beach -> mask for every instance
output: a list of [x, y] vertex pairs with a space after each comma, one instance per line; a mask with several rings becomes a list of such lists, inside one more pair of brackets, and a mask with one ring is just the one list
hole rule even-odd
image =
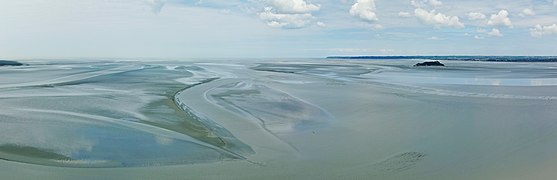
[[57, 61], [35, 60], [22, 61], [26, 66], [0, 67], [0, 131], [0, 172], [5, 179], [281, 179], [550, 179], [557, 175], [553, 167], [557, 166], [557, 92], [557, 62], [506, 62], [442, 61], [445, 67], [414, 67], [421, 59], [383, 60], [334, 59], [238, 59], [171, 61], [102, 60], [81, 61], [61, 60]]

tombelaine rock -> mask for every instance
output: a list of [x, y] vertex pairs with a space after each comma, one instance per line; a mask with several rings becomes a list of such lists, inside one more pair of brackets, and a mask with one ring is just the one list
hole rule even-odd
[[413, 66], [445, 66], [445, 65], [438, 61], [425, 61], [427, 62], [419, 63], [418, 63]]
[[16, 61], [2, 60], [0, 60], [0, 66], [21, 66], [25, 64]]

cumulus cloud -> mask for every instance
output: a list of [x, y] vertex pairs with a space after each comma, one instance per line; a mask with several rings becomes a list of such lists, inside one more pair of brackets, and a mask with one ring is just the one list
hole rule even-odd
[[485, 35], [493, 37], [502, 37], [503, 35], [500, 31], [500, 30], [496, 28], [492, 28], [491, 31], [486, 31], [488, 30], [481, 28], [479, 28], [475, 31], [480, 34], [475, 35], [475, 39], [483, 39], [483, 36], [481, 35]]
[[438, 13], [434, 10], [428, 11], [420, 8], [416, 8], [414, 14], [415, 12], [416, 17], [422, 21], [423, 23], [428, 24], [435, 25], [433, 26], [440, 27], [444, 26], [447, 27], [452, 27], [463, 28], [464, 24], [460, 22], [459, 18], [456, 16], [451, 16], [440, 13]]
[[497, 13], [499, 14], [492, 14], [487, 24], [493, 26], [505, 26], [512, 27], [512, 23], [508, 16], [509, 14], [507, 10], [502, 10]]
[[519, 16], [523, 17], [530, 16], [534, 16], [535, 14], [535, 12], [531, 9], [528, 8], [524, 9], [520, 14], [519, 12]]
[[490, 36], [497, 37], [502, 37], [503, 35], [500, 31], [499, 29], [493, 28], [490, 32], [486, 33]]
[[406, 17], [411, 17], [411, 14], [408, 12], [399, 12], [398, 15], [399, 17], [403, 17], [408, 18]]
[[439, 0], [411, 0], [411, 4], [416, 7], [419, 8], [424, 7], [428, 5], [435, 7], [441, 6], [442, 4], [443, 3]]
[[434, 6], [435, 7], [443, 5], [442, 4], [442, 2], [438, 0], [429, 0], [430, 5]]
[[358, 1], [354, 4], [353, 4], [349, 12], [350, 12], [351, 15], [368, 22], [374, 22], [378, 20], [377, 14], [375, 12], [376, 9], [374, 0], [356, 0]]
[[272, 8], [265, 8], [265, 11], [259, 14], [260, 19], [266, 21], [268, 26], [278, 28], [295, 29], [304, 27], [308, 25], [312, 22], [314, 18], [312, 14], [308, 13], [296, 14], [288, 14], [276, 13], [272, 11]]
[[279, 12], [286, 13], [299, 14], [308, 13], [313, 11], [317, 11], [320, 9], [320, 5], [313, 4], [309, 3], [304, 0], [272, 0], [271, 3]]
[[[315, 18], [312, 13], [312, 12], [320, 10], [320, 5], [311, 3], [305, 0], [270, 0], [268, 6], [269, 7], [265, 7], [263, 12], [259, 13], [259, 18], [265, 21], [268, 26], [276, 28], [294, 29], [301, 28], [305, 27], [313, 23]], [[316, 25], [322, 27], [326, 25], [321, 22], [317, 22]]]
[[383, 29], [384, 29], [384, 26], [380, 24], [374, 24], [371, 28], [376, 30]]
[[474, 12], [470, 12], [468, 15], [468, 19], [473, 20], [479, 20], [486, 19], [486, 15], [482, 14], [484, 13]]
[[539, 24], [532, 28], [530, 29], [530, 33], [532, 37], [536, 37], [539, 38], [545, 35], [557, 35], [557, 24], [547, 25], [549, 26], [543, 26]]

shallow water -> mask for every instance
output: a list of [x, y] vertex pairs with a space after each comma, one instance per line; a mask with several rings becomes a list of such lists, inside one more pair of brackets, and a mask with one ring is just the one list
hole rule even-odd
[[[194, 77], [194, 73], [199, 72], [203, 73], [204, 69], [197, 67], [156, 65], [129, 63], [99, 62], [75, 65], [36, 65], [40, 66], [49, 66], [52, 70], [42, 67], [41, 70], [27, 71], [21, 74], [13, 73], [22, 83], [4, 83], [2, 89], [2, 107], [8, 107], [2, 110], [2, 139], [0, 143], [9, 148], [0, 148], [4, 159], [44, 165], [75, 167], [123, 167], [180, 164], [219, 161], [230, 159], [243, 159], [242, 153], [249, 154], [251, 150], [223, 129], [216, 131], [217, 125], [208, 120], [201, 122], [198, 116], [186, 114], [194, 112], [181, 110], [174, 101], [174, 94], [194, 84], [179, 83], [175, 79], [183, 79], [194, 78], [200, 80], [215, 78], [198, 75]], [[47, 156], [33, 156], [25, 157], [25, 153], [14, 153], [14, 149], [31, 149], [49, 154], [53, 157], [63, 156], [67, 158], [63, 161]], [[57, 69], [64, 73], [55, 78], [50, 78], [50, 72]], [[234, 147], [240, 152], [233, 152], [227, 147]]]
[[446, 67], [412, 67], [418, 60], [371, 60], [367, 61], [290, 59], [277, 60], [165, 61], [142, 62], [134, 61], [29, 61], [29, 66], [0, 67], [0, 171], [11, 172], [6, 178], [25, 178], [70, 179], [74, 177], [113, 179], [172, 179], [176, 177], [226, 179], [343, 179], [348, 178], [403, 179], [544, 179], [557, 176], [551, 167], [557, 166], [557, 112], [553, 111], [557, 106], [557, 63], [475, 62], [445, 61]]

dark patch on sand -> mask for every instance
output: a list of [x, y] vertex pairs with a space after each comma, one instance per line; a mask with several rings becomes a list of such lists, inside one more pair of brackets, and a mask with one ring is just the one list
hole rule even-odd
[[373, 165], [379, 170], [390, 172], [401, 172], [412, 168], [415, 167], [418, 162], [422, 160], [426, 157], [426, 154], [418, 152], [407, 152], [400, 154], [387, 158], [387, 159], [377, 163]]

